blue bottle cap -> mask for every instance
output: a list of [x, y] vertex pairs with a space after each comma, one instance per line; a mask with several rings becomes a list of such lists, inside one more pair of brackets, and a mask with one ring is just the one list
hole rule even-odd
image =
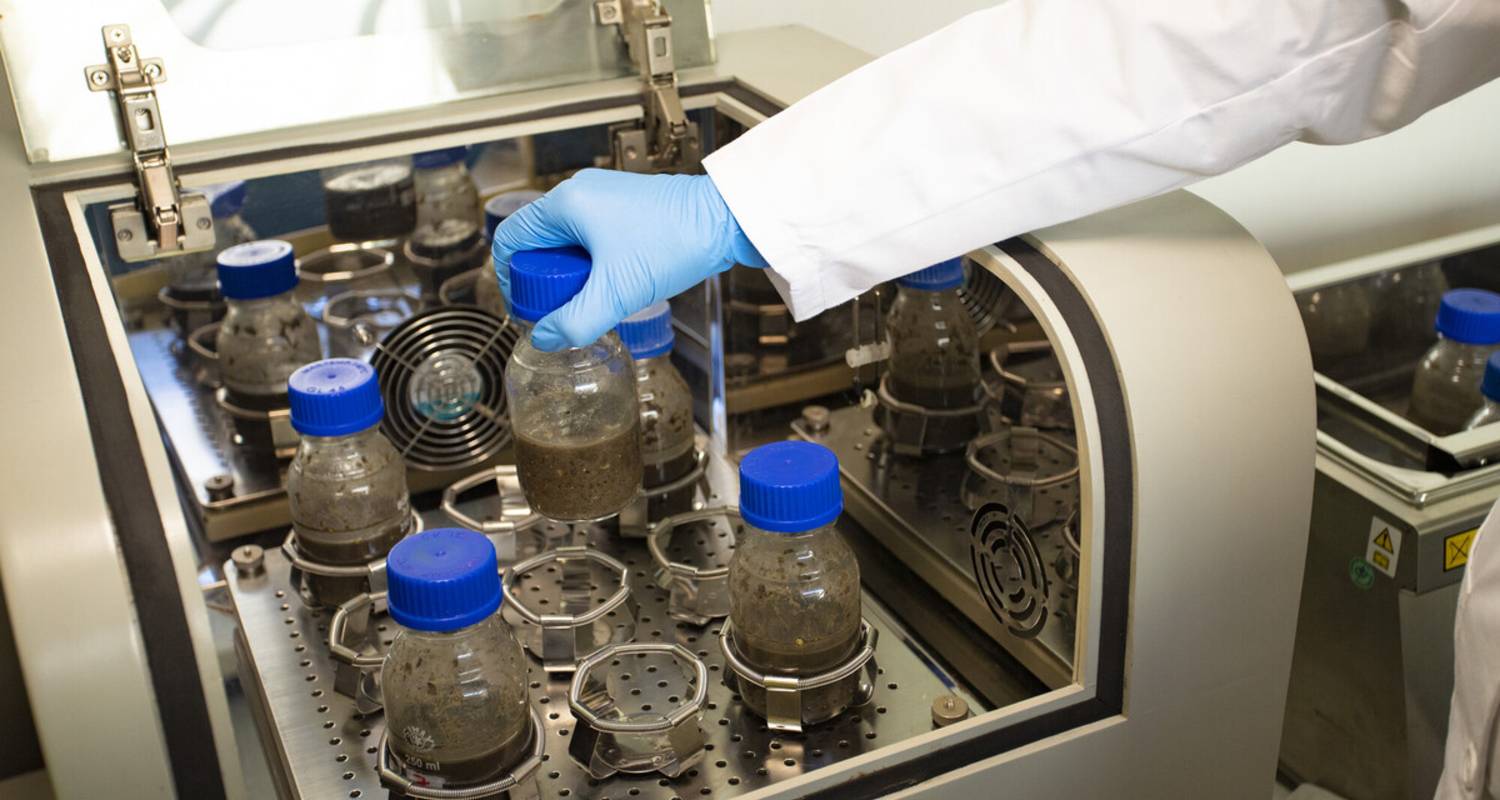
[[762, 530], [791, 533], [813, 530], [833, 522], [842, 510], [842, 497], [837, 456], [825, 446], [803, 441], [783, 441], [757, 447], [744, 457], [740, 465], [740, 514], [746, 522]]
[[660, 301], [624, 319], [617, 328], [617, 332], [634, 359], [652, 358], [669, 353], [672, 349], [674, 338], [670, 304], [666, 301]]
[[494, 546], [483, 534], [461, 528], [445, 528], [416, 533], [403, 539], [392, 548], [387, 557], [388, 611], [396, 622], [410, 629], [438, 632], [454, 631], [482, 621], [496, 612], [503, 599]]
[[467, 149], [464, 145], [415, 154], [412, 158], [413, 166], [418, 169], [431, 169], [443, 167], [462, 162], [466, 158]]
[[300, 367], [288, 380], [288, 390], [291, 424], [301, 434], [312, 436], [341, 436], [366, 430], [382, 422], [384, 408], [375, 370], [363, 361], [346, 358], [335, 358], [316, 362]]
[[1435, 326], [1439, 333], [1448, 338], [1465, 344], [1489, 344], [1500, 343], [1500, 294], [1480, 289], [1459, 289], [1446, 292], [1442, 297]]
[[961, 258], [954, 258], [901, 277], [897, 279], [898, 286], [927, 291], [939, 291], [957, 287], [964, 283], [964, 275]]
[[528, 322], [535, 322], [564, 305], [582, 289], [591, 271], [591, 259], [589, 253], [581, 247], [573, 247], [542, 249], [516, 252], [511, 259], [511, 294], [512, 308], [515, 315]]
[[494, 231], [504, 219], [520, 210], [524, 206], [542, 197], [544, 193], [536, 190], [517, 190], [498, 194], [487, 201], [484, 207], [486, 226], [486, 241], [493, 241]]
[[245, 181], [232, 181], [207, 186], [199, 189], [209, 201], [212, 216], [217, 219], [223, 219], [239, 213], [244, 208], [247, 192]]
[[1487, 361], [1481, 387], [1482, 394], [1490, 400], [1500, 403], [1500, 351], [1491, 355]]
[[291, 290], [298, 283], [292, 246], [285, 241], [270, 239], [234, 245], [221, 251], [217, 257], [217, 272], [221, 295], [233, 299], [253, 299], [273, 296]]

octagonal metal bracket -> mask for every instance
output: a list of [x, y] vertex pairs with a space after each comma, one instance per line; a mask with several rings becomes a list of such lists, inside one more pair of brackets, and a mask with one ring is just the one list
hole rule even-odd
[[758, 671], [743, 658], [734, 642], [732, 620], [726, 620], [721, 628], [720, 647], [729, 671], [725, 680], [742, 681], [766, 690], [767, 725], [771, 730], [799, 733], [804, 729], [802, 695], [808, 691], [832, 685], [864, 671], [849, 707], [863, 706], [873, 698], [877, 672], [874, 656], [879, 631], [867, 621], [862, 619], [859, 637], [855, 650], [845, 662], [824, 672], [810, 676], [773, 675]]
[[[508, 607], [523, 619], [540, 629], [539, 634], [528, 631], [521, 637], [526, 649], [541, 662], [547, 672], [569, 672], [575, 670], [579, 662], [609, 644], [633, 640], [635, 633], [636, 606], [628, 582], [628, 568], [621, 562], [602, 552], [581, 545], [570, 545], [556, 548], [520, 562], [505, 571], [502, 581]], [[569, 565], [588, 560], [618, 574], [618, 587], [605, 601], [577, 614], [542, 614], [529, 607], [516, 588], [517, 577], [556, 562], [567, 576]], [[622, 619], [623, 627], [596, 625], [607, 617], [611, 611]]]
[[726, 617], [729, 613], [728, 566], [705, 568], [670, 560], [666, 553], [673, 536], [683, 525], [723, 518], [730, 521], [731, 530], [741, 519], [736, 507], [713, 507], [668, 517], [654, 526], [647, 538], [648, 548], [657, 566], [655, 577], [657, 585], [669, 591], [669, 614], [672, 618], [700, 626], [709, 623], [712, 619]]
[[506, 774], [484, 784], [459, 788], [439, 788], [417, 784], [404, 775], [389, 746], [388, 733], [383, 731], [378, 746], [378, 768], [381, 784], [392, 791], [406, 797], [422, 800], [477, 800], [508, 795], [514, 797], [516, 789], [537, 771], [544, 759], [546, 729], [540, 713], [533, 707], [531, 711], [532, 747], [529, 755]]
[[[708, 671], [702, 660], [681, 645], [664, 643], [640, 643], [609, 645], [581, 662], [570, 686], [568, 701], [573, 714], [582, 724], [576, 728], [569, 746], [570, 756], [586, 767], [593, 778], [603, 780], [618, 772], [631, 773], [658, 772], [673, 779], [701, 760], [705, 753], [706, 739], [700, 723], [708, 692]], [[606, 677], [598, 674], [602, 665], [627, 654], [665, 653], [691, 669], [696, 684], [693, 695], [666, 712], [645, 712], [634, 719], [604, 719], [601, 715], [617, 708], [617, 700], [609, 693]]]

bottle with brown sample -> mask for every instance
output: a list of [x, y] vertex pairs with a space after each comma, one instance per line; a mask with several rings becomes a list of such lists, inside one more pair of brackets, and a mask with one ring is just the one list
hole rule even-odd
[[[664, 300], [626, 318], [616, 329], [635, 363], [636, 385], [640, 409], [641, 456], [644, 468], [643, 486], [646, 491], [680, 480], [692, 472], [696, 464], [691, 390], [670, 359], [674, 338], [670, 305]], [[669, 515], [691, 510], [694, 491], [690, 485], [682, 490], [653, 499], [648, 510], [648, 519], [657, 520]]]
[[[299, 369], [288, 382], [291, 422], [301, 437], [287, 474], [287, 490], [298, 549], [308, 560], [332, 566], [358, 566], [382, 558], [414, 528], [403, 459], [378, 428], [385, 412], [374, 368], [361, 361], [344, 358], [316, 362]], [[305, 596], [314, 607], [335, 606], [369, 589], [365, 578], [305, 575]]]
[[527, 695], [527, 662], [509, 625], [497, 613], [503, 599], [494, 547], [484, 535], [464, 529], [439, 529], [412, 535], [395, 546], [387, 559], [388, 605], [391, 618], [402, 627], [390, 646], [381, 671], [388, 744], [411, 782], [434, 788], [462, 788], [497, 780], [526, 758], [535, 735]]
[[[532, 509], [549, 519], [567, 522], [599, 521], [616, 514], [639, 495], [642, 473], [635, 374], [631, 356], [612, 330], [586, 346], [549, 352], [537, 349], [526, 335], [517, 343], [506, 368], [504, 379], [514, 437], [518, 479]], [[516, 252], [512, 259], [510, 277], [513, 316], [532, 324], [567, 303], [586, 283], [592, 266], [588, 253], [579, 247]]]
[[[813, 677], [845, 663], [858, 647], [861, 628], [860, 570], [855, 555], [833, 525], [843, 508], [837, 457], [827, 447], [803, 441], [787, 441], [762, 446], [748, 453], [740, 464], [740, 513], [746, 524], [729, 567], [730, 616], [734, 646], [751, 667], [770, 675]], [[837, 683], [805, 692], [801, 699], [803, 724], [815, 724], [837, 716], [853, 703], [860, 681], [857, 673]], [[763, 717], [766, 713], [766, 689], [740, 682], [740, 693], [746, 708]]]
[[228, 307], [216, 340], [220, 373], [230, 402], [243, 409], [268, 410], [287, 407], [287, 381], [298, 368], [321, 358], [321, 345], [315, 324], [292, 293], [298, 283], [292, 246], [282, 240], [264, 240], [231, 246], [220, 253], [216, 262], [219, 287]]

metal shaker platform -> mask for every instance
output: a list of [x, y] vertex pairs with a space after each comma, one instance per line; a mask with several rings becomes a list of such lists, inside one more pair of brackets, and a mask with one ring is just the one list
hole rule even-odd
[[[879, 631], [879, 681], [873, 702], [798, 736], [768, 732], [763, 720], [747, 713], [722, 681], [724, 665], [717, 641], [721, 619], [700, 628], [672, 620], [667, 613], [668, 594], [654, 584], [655, 566], [643, 539], [624, 539], [595, 527], [574, 531], [553, 525], [518, 535], [518, 544], [505, 553], [511, 563], [558, 544], [587, 542], [626, 563], [638, 608], [636, 641], [678, 643], [702, 657], [709, 671], [709, 691], [702, 722], [709, 748], [701, 761], [673, 781], [658, 775], [619, 775], [596, 782], [567, 753], [575, 721], [566, 703], [570, 674], [549, 676], [534, 658], [529, 659], [531, 696], [546, 723], [546, 759], [533, 782], [542, 798], [672, 798], [728, 796], [750, 791], [933, 729], [932, 703], [940, 697], [956, 693], [977, 713], [984, 708], [867, 593], [863, 613]], [[334, 669], [326, 634], [331, 612], [306, 610], [290, 582], [290, 565], [278, 550], [266, 551], [264, 575], [242, 578], [231, 563], [223, 568], [240, 627], [235, 641], [241, 673], [279, 792], [287, 798], [385, 798], [376, 773], [376, 746], [383, 728], [382, 714], [357, 715], [353, 700], [334, 691]], [[658, 675], [640, 670], [622, 685], [642, 689], [638, 701], [668, 706], [677, 686], [658, 687]], [[438, 511], [423, 516], [428, 527], [451, 525]], [[394, 635], [397, 626], [382, 617], [371, 624], [384, 626], [383, 639]]]

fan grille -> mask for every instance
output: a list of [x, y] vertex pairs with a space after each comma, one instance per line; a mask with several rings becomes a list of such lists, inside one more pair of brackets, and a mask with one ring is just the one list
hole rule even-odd
[[[511, 437], [503, 385], [504, 368], [518, 336], [515, 329], [500, 318], [479, 308], [447, 306], [420, 312], [390, 332], [378, 346], [371, 360], [377, 371], [386, 411], [381, 430], [412, 466], [432, 471], [462, 468], [484, 462], [507, 445]], [[468, 371], [464, 395], [457, 403], [444, 406], [441, 413], [419, 408], [412, 387], [436, 362]]]
[[960, 298], [974, 321], [978, 332], [981, 336], [991, 330], [1003, 317], [1012, 300], [1013, 296], [1002, 281], [987, 269], [969, 261], [965, 281], [959, 291]]
[[978, 509], [971, 527], [971, 555], [975, 578], [982, 594], [995, 617], [1014, 634], [1023, 638], [1033, 638], [1040, 634], [1047, 621], [1048, 582], [1037, 546], [1022, 521], [1013, 515], [1002, 503], [989, 503]]

